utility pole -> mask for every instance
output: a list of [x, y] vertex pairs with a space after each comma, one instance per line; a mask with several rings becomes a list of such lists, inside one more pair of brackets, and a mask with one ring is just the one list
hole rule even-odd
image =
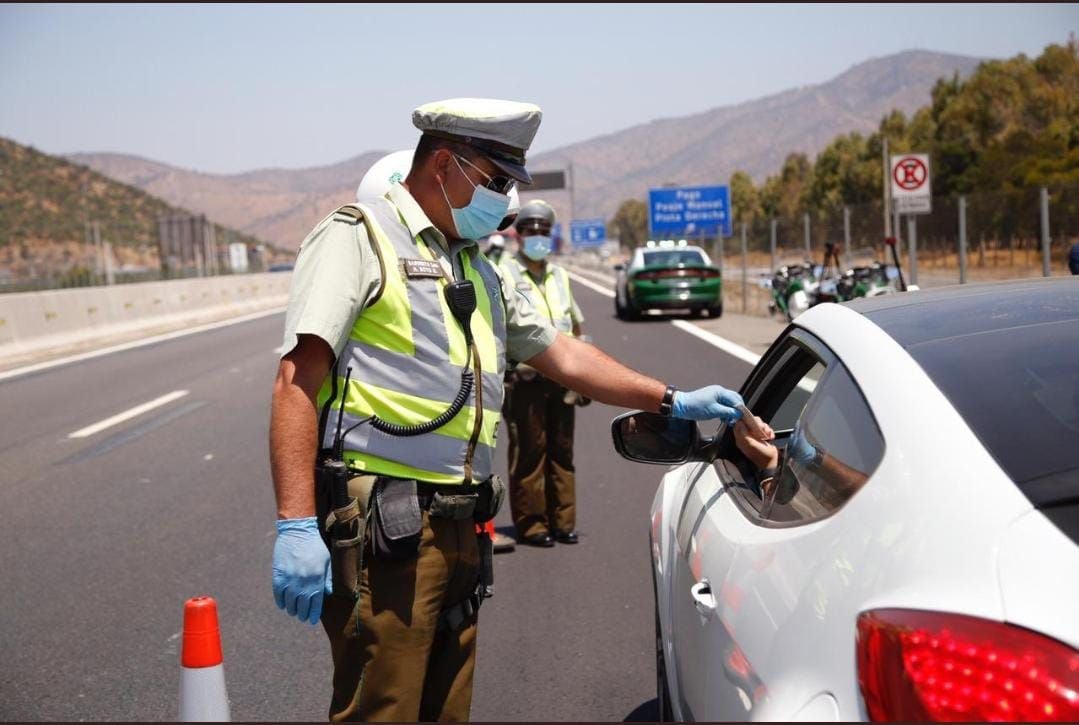
[[112, 246], [111, 242], [106, 241], [103, 246], [103, 250], [105, 271], [105, 284], [111, 286], [115, 284], [114, 267], [113, 261]]
[[92, 233], [94, 242], [96, 263], [95, 267], [96, 283], [101, 284], [104, 279], [105, 273], [105, 268], [104, 255], [100, 231], [100, 222], [95, 220], [91, 224]]
[[882, 137], [882, 144], [883, 194], [882, 193], [883, 205], [884, 237], [887, 238], [892, 236], [890, 213], [891, 200], [890, 197], [890, 173], [889, 150], [888, 141], [886, 137]]
[[958, 204], [959, 224], [959, 284], [965, 284], [967, 280], [967, 255], [968, 247], [966, 217], [966, 196], [960, 196]]
[[810, 218], [809, 212], [805, 212], [803, 217], [804, 225], [804, 239], [805, 253], [807, 260], [812, 260], [811, 243]]
[[1040, 212], [1043, 267], [1043, 276], [1048, 277], [1051, 275], [1051, 265], [1050, 250], [1051, 240], [1049, 222], [1050, 224], [1049, 211], [1049, 196], [1047, 187], [1042, 187], [1040, 191]]
[[845, 260], [847, 268], [852, 266], [851, 240], [850, 221], [850, 208], [844, 205], [843, 210], [844, 242]]
[[573, 165], [572, 161], [567, 162], [569, 194], [569, 219], [564, 229], [564, 241], [567, 236], [571, 237], [570, 230], [570, 226], [575, 216], [575, 183]]
[[777, 228], [777, 221], [773, 216], [770, 220], [770, 273], [774, 273], [776, 269]]

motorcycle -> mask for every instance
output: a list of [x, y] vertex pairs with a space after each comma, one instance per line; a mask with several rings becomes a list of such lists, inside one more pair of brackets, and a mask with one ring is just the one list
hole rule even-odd
[[818, 284], [813, 275], [813, 271], [808, 264], [791, 264], [781, 266], [776, 272], [771, 282], [773, 300], [769, 305], [770, 313], [781, 312], [789, 322], [813, 305]]

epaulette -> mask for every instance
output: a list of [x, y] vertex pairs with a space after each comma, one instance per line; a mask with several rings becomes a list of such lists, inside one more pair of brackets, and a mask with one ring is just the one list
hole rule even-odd
[[363, 221], [364, 217], [363, 211], [357, 206], [352, 204], [346, 204], [335, 211], [333, 219], [339, 221], [355, 225]]

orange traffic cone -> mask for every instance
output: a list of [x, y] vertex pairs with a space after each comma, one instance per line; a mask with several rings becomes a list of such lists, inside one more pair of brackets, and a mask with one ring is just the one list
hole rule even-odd
[[185, 722], [230, 721], [230, 711], [223, 670], [223, 663], [216, 603], [212, 597], [202, 596], [185, 601], [181, 659], [182, 668], [180, 688], [180, 703], [179, 720]]

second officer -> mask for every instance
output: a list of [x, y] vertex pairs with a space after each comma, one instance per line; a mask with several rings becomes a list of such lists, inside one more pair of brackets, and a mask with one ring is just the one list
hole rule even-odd
[[[507, 391], [503, 411], [507, 423], [511, 511], [519, 540], [534, 546], [549, 547], [556, 541], [572, 544], [577, 542], [573, 453], [575, 420], [574, 407], [579, 398], [558, 383], [542, 376], [534, 368], [521, 364], [507, 375]], [[520, 293], [531, 299], [538, 312], [549, 320], [560, 333], [580, 337], [583, 317], [573, 298], [566, 270], [547, 259], [552, 249], [552, 231], [556, 214], [549, 204], [539, 199], [523, 204], [514, 226], [521, 240], [518, 254], [502, 258], [501, 265], [507, 278]]]

